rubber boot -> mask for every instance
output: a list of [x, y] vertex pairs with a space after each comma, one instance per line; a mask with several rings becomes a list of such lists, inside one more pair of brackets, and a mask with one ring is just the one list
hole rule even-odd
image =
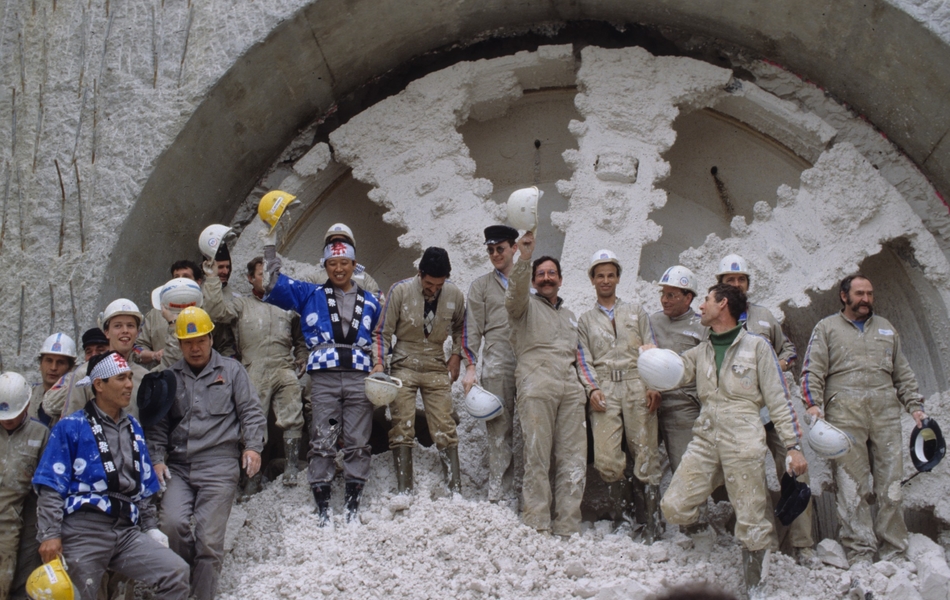
[[329, 505], [331, 494], [331, 487], [329, 483], [319, 483], [312, 486], [312, 492], [315, 500], [316, 506], [314, 513], [318, 515], [318, 527], [324, 527], [328, 524], [330, 519], [329, 510]]
[[260, 471], [252, 477], [248, 477], [241, 495], [240, 501], [243, 502], [247, 501], [252, 496], [261, 490], [262, 473]]
[[297, 475], [299, 471], [299, 448], [300, 438], [284, 438], [285, 466], [283, 477], [283, 485], [289, 487], [293, 487], [297, 485]]
[[765, 549], [756, 551], [750, 551], [743, 548], [742, 557], [743, 573], [747, 588], [747, 592], [751, 595], [760, 584], [766, 574], [766, 562], [769, 550]]
[[440, 456], [442, 463], [446, 484], [451, 494], [461, 494], [461, 476], [459, 459], [457, 446], [452, 446], [440, 451]]
[[625, 480], [610, 482], [605, 482], [609, 507], [609, 513], [612, 520], [616, 523], [626, 522], [633, 526], [632, 513], [627, 492]]
[[349, 523], [357, 519], [358, 515], [359, 506], [364, 487], [364, 482], [358, 481], [349, 481], [345, 483], [345, 495], [344, 499], [345, 507], [345, 521]]
[[407, 446], [398, 446], [392, 449], [397, 483], [397, 494], [413, 494], [413, 488], [412, 448]]

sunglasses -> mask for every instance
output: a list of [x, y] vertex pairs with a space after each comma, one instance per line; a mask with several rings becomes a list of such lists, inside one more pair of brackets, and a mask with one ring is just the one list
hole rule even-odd
[[510, 246], [504, 247], [500, 245], [492, 247], [491, 246], [487, 247], [487, 251], [490, 256], [494, 254], [498, 254], [500, 255], [504, 253]]

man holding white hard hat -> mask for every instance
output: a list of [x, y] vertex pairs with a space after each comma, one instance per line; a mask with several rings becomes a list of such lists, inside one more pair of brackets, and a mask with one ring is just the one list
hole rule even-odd
[[[166, 368], [181, 358], [180, 349], [174, 335], [175, 318], [183, 306], [173, 311], [171, 306], [163, 311], [161, 297], [163, 292], [169, 285], [170, 281], [152, 291], [153, 308], [145, 314], [136, 345], [137, 350], [133, 358], [142, 365], [152, 369], [158, 366]], [[185, 279], [192, 280], [200, 286], [203, 281], [203, 272], [200, 266], [190, 260], [178, 260], [170, 266], [172, 280]]]
[[[516, 360], [509, 336], [508, 314], [505, 307], [505, 296], [517, 246], [518, 230], [504, 225], [491, 225], [484, 230], [486, 248], [494, 269], [475, 280], [470, 286], [466, 304], [466, 314], [462, 337], [463, 357], [466, 369], [463, 381], [464, 390], [467, 395], [476, 381], [476, 368], [480, 361], [481, 370], [480, 385], [487, 391], [498, 397], [503, 407], [499, 414], [486, 422], [489, 471], [488, 499], [492, 502], [508, 502], [517, 506], [517, 492], [514, 487], [515, 466], [523, 461], [513, 457], [513, 423], [515, 404], [515, 370]], [[478, 360], [479, 350], [483, 358]]]
[[770, 506], [763, 458], [766, 452], [765, 432], [759, 417], [761, 407], [768, 407], [788, 453], [787, 469], [793, 476], [806, 473], [807, 463], [801, 451], [798, 421], [775, 352], [765, 338], [750, 334], [738, 323], [739, 316], [746, 311], [748, 303], [744, 293], [734, 286], [719, 284], [710, 288], [701, 307], [702, 323], [712, 329], [708, 339], [682, 355], [684, 370], [681, 385], [695, 380], [702, 407], [699, 419], [704, 426], [694, 428], [694, 435], [661, 503], [663, 512], [670, 523], [688, 526], [696, 525], [707, 499], [716, 487], [724, 483], [736, 515], [735, 535], [743, 546], [743, 570], [747, 586], [751, 591], [760, 583], [767, 554], [774, 542], [774, 528], [768, 513]]
[[621, 276], [621, 264], [614, 253], [605, 249], [593, 253], [588, 273], [597, 297], [594, 307], [582, 315], [578, 321], [578, 334], [582, 355], [589, 358], [602, 391], [593, 389], [591, 382], [582, 380], [590, 397], [589, 412], [594, 448], [594, 466], [608, 486], [610, 499], [616, 504], [626, 504], [624, 491], [626, 459], [621, 443], [625, 433], [629, 452], [634, 461], [634, 486], [644, 486], [643, 493], [634, 493], [635, 497], [642, 497], [647, 520], [642, 539], [650, 545], [659, 535], [661, 522], [658, 510], [661, 471], [659, 463], [656, 407], [648, 406], [646, 390], [637, 370], [637, 362], [640, 350], [656, 347], [648, 315], [638, 302], [626, 302], [616, 297], [616, 288]]
[[[215, 280], [219, 281], [225, 301], [230, 302], [241, 295], [228, 289], [229, 281], [232, 270], [231, 258], [227, 242], [235, 235], [230, 227], [214, 224], [205, 228], [199, 238], [199, 247], [206, 260], [202, 264], [204, 275], [205, 284]], [[213, 349], [223, 356], [233, 358], [239, 357], [235, 335], [230, 323], [214, 321], [215, 331], [213, 345]], [[209, 302], [206, 294], [205, 303]]]

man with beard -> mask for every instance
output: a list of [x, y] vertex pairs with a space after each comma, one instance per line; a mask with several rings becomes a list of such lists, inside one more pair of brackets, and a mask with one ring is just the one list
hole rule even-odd
[[[805, 356], [802, 377], [803, 396], [811, 418], [823, 418], [852, 436], [856, 442], [850, 452], [834, 461], [837, 490], [836, 499], [841, 541], [852, 564], [863, 561], [874, 562], [878, 549], [880, 560], [888, 560], [906, 550], [908, 533], [903, 518], [900, 483], [903, 471], [900, 413], [901, 407], [912, 415], [919, 429], [926, 417], [915, 377], [901, 349], [901, 340], [894, 326], [886, 319], [873, 313], [873, 286], [866, 276], [856, 274], [844, 278], [839, 285], [839, 297], [843, 307], [841, 311], [820, 321], [813, 330]], [[869, 474], [873, 476], [878, 516], [872, 521], [869, 503]]]

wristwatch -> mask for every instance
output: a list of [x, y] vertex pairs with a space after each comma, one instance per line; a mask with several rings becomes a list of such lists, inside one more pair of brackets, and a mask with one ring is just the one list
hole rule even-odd
[[796, 443], [796, 444], [787, 447], [785, 451], [795, 450], [801, 452], [802, 452], [802, 448], [800, 444]]

